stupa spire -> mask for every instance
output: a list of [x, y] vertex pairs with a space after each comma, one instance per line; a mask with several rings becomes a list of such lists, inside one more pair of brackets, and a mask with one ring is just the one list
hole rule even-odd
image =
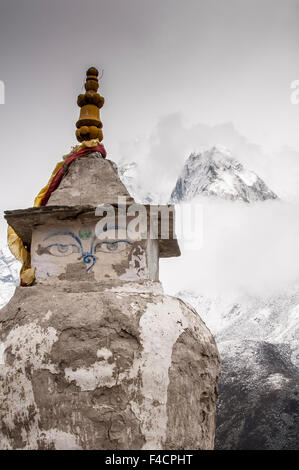
[[80, 142], [96, 139], [100, 141], [103, 139], [102, 124], [99, 112], [104, 103], [104, 99], [97, 91], [99, 87], [98, 76], [98, 71], [95, 67], [91, 67], [86, 71], [85, 94], [80, 94], [77, 99], [77, 105], [81, 108], [79, 120], [75, 123], [77, 128], [76, 133], [77, 140]]

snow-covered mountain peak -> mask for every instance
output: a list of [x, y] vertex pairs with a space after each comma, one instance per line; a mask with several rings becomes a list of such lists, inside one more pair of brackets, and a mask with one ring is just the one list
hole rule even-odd
[[224, 199], [235, 200], [239, 200], [247, 202], [277, 198], [276, 194], [270, 190], [261, 178], [252, 171], [245, 168], [239, 161], [234, 158], [229, 150], [224, 147], [214, 146], [213, 147], [198, 153], [192, 153], [187, 160], [174, 188], [171, 195], [171, 203], [177, 203], [183, 201], [189, 201], [198, 196], [212, 196]]

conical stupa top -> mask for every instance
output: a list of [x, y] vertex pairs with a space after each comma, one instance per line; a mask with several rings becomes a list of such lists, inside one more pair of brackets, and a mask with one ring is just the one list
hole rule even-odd
[[99, 87], [98, 78], [98, 71], [95, 67], [91, 67], [86, 71], [85, 94], [78, 95], [77, 103], [81, 110], [79, 119], [76, 124], [77, 129], [76, 132], [77, 141], [81, 142], [95, 139], [102, 141], [103, 137], [102, 128], [102, 123], [100, 119], [99, 109], [104, 105], [104, 99], [97, 91]]
[[[27, 259], [31, 255], [24, 247], [31, 247], [37, 230], [41, 232], [46, 227], [55, 226], [68, 221], [91, 224], [98, 222], [100, 216], [96, 215], [96, 208], [106, 206], [113, 206], [116, 213], [121, 215], [123, 210], [132, 206], [138, 212], [133, 198], [120, 178], [115, 164], [106, 158], [106, 151], [100, 142], [103, 138], [99, 110], [104, 105], [104, 98], [97, 93], [98, 85], [98, 70], [92, 67], [87, 70], [85, 88], [87, 92], [78, 96], [78, 104], [81, 108], [80, 117], [76, 124], [77, 128], [76, 135], [81, 145], [74, 148], [56, 167], [46, 187], [43, 188], [36, 199], [39, 203], [32, 208], [10, 211], [5, 211], [5, 217], [13, 231], [12, 236], [12, 244], [16, 243], [17, 236], [20, 240]], [[147, 206], [138, 205], [146, 210], [146, 221], [153, 219], [154, 227], [157, 227], [157, 238], [153, 238], [148, 246], [148, 254], [156, 259], [150, 279], [158, 277], [156, 270], [158, 257], [166, 257], [179, 256], [180, 252], [174, 229], [174, 206]], [[162, 232], [162, 227], [166, 227], [167, 222], [169, 229], [167, 236]], [[21, 281], [28, 285], [33, 282], [32, 273], [30, 279]], [[133, 262], [135, 267], [140, 265], [139, 258]], [[133, 212], [129, 217], [131, 222]], [[151, 234], [146, 231], [146, 237]], [[32, 254], [36, 248], [31, 248]]]

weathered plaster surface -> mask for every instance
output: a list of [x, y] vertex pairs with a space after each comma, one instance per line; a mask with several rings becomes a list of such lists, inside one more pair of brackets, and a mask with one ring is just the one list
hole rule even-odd
[[158, 281], [159, 279], [159, 247], [158, 240], [149, 238], [147, 241], [147, 255], [149, 271], [149, 278], [152, 280]]
[[118, 292], [123, 293], [121, 292], [142, 293], [148, 293], [157, 295], [160, 294], [164, 294], [163, 288], [162, 284], [158, 281], [153, 281], [131, 282], [126, 282], [118, 283], [113, 286], [109, 284], [105, 286], [104, 290], [110, 292]]
[[115, 363], [110, 363], [105, 360], [95, 362], [88, 367], [84, 367], [73, 370], [70, 368], [65, 368], [65, 376], [68, 382], [75, 381], [77, 386], [79, 386], [81, 390], [85, 391], [90, 390], [94, 390], [98, 387], [111, 387], [116, 385], [116, 377], [114, 375]]
[[132, 407], [142, 423], [141, 428], [146, 441], [142, 449], [163, 449], [163, 445], [166, 437], [167, 423], [167, 392], [169, 384], [168, 370], [171, 364], [172, 349], [178, 337], [187, 325], [187, 321], [184, 316], [180, 303], [175, 299], [166, 297], [158, 303], [148, 303], [145, 311], [140, 319], [140, 335], [143, 348], [138, 365], [141, 375], [142, 388], [141, 386], [142, 398], [139, 402], [132, 403]]
[[5, 343], [1, 342], [0, 343], [0, 366], [5, 364], [4, 351], [5, 353]]
[[31, 257], [32, 266], [35, 270], [36, 280], [40, 282], [47, 282], [51, 279], [72, 281], [82, 279], [100, 281], [115, 280], [119, 279], [129, 281], [157, 279], [158, 250], [152, 251], [149, 256], [146, 240], [134, 240], [129, 237], [125, 230], [116, 232], [113, 238], [109, 237], [109, 231], [105, 232], [105, 238], [100, 239], [95, 236], [96, 222], [87, 226], [77, 220], [68, 223], [58, 222], [54, 225], [47, 225], [36, 228], [33, 232], [31, 251]]
[[[39, 370], [48, 370], [54, 374], [56, 370], [56, 366], [50, 362], [47, 358], [53, 344], [58, 339], [56, 329], [51, 327], [43, 328], [34, 321], [21, 326], [17, 325], [12, 328], [3, 343], [4, 355], [4, 365], [0, 366], [1, 379], [0, 384], [1, 410], [1, 425], [0, 442], [2, 434], [6, 442], [5, 449], [9, 440], [9, 436], [12, 436], [14, 441], [22, 448], [37, 448], [40, 437], [39, 420], [39, 411], [35, 401], [33, 387], [29, 375]], [[20, 422], [25, 422], [26, 425], [15, 426]], [[13, 446], [8, 445], [8, 448]]]
[[99, 291], [94, 282], [62, 281], [61, 286], [36, 286], [28, 288], [17, 288], [15, 296], [0, 313], [0, 339], [5, 349], [4, 355], [5, 365], [1, 365], [0, 388], [2, 397], [0, 411], [0, 447], [5, 448], [34, 448], [131, 449], [212, 448], [215, 428], [216, 381], [219, 371], [219, 357], [213, 338], [196, 313], [177, 299], [149, 291], [149, 283], [142, 289], [142, 283], [131, 282], [122, 290], [120, 285]]

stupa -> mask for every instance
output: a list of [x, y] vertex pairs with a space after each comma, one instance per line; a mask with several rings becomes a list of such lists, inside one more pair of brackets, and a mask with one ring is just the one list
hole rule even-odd
[[0, 449], [212, 449], [214, 445], [217, 386], [220, 364], [218, 351], [213, 337], [197, 313], [180, 299], [166, 295], [159, 280], [159, 258], [179, 256], [180, 252], [174, 229], [174, 207], [143, 206], [136, 204], [119, 178], [116, 165], [106, 158], [99, 110], [105, 101], [98, 93], [98, 71], [93, 67], [87, 71], [86, 93], [77, 98], [81, 109], [76, 135], [80, 143], [56, 168], [49, 182], [36, 199], [35, 207], [4, 212], [10, 227], [10, 239], [19, 246], [25, 263], [21, 275], [22, 281], [11, 300], [0, 312]]

